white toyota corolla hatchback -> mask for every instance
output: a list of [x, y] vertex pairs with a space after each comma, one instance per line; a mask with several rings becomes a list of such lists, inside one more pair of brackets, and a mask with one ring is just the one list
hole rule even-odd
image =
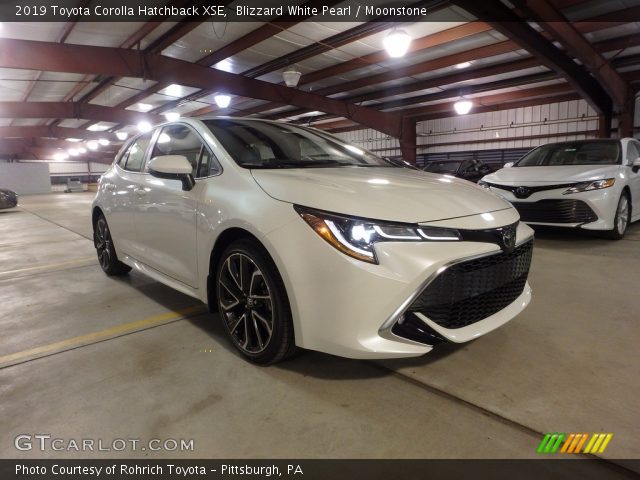
[[602, 231], [611, 239], [622, 239], [629, 223], [640, 219], [640, 142], [630, 138], [619, 140], [587, 140], [546, 144], [531, 151], [510, 168], [505, 168], [484, 177], [478, 184], [502, 196], [513, 204], [519, 212], [522, 221], [532, 224], [571, 227]]
[[506, 201], [469, 182], [402, 168], [319, 130], [257, 119], [203, 118], [167, 123], [127, 142], [101, 180], [93, 206], [94, 239], [100, 263], [107, 275], [123, 274], [134, 268], [167, 285], [208, 304], [211, 310], [219, 310], [224, 328], [236, 348], [251, 361], [264, 364], [279, 361], [300, 347], [352, 358], [418, 357], [440, 342], [466, 342], [495, 329], [521, 312], [530, 301], [531, 291], [527, 281], [533, 246], [532, 229], [519, 222], [518, 212]]

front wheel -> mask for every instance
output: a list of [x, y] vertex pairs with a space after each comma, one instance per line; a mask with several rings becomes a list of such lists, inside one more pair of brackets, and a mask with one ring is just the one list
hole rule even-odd
[[291, 312], [283, 281], [275, 265], [265, 250], [256, 242], [249, 240], [241, 240], [229, 246], [223, 253], [216, 272], [217, 300], [221, 317], [226, 331], [236, 349], [246, 358], [254, 363], [266, 365], [275, 363], [293, 354], [296, 350]]
[[114, 276], [124, 275], [129, 272], [132, 268], [118, 260], [113, 243], [109, 228], [104, 215], [100, 215], [94, 226], [94, 243], [101, 268], [107, 275]]
[[631, 213], [629, 197], [627, 193], [623, 191], [618, 203], [614, 220], [614, 228], [606, 232], [605, 234], [608, 239], [619, 240], [623, 238], [630, 221], [630, 217]]

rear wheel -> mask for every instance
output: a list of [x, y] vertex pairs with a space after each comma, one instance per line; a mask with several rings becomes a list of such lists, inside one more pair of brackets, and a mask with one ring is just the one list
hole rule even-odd
[[217, 297], [220, 314], [226, 331], [236, 349], [246, 358], [252, 362], [265, 365], [275, 363], [291, 355], [296, 349], [290, 307], [282, 279], [274, 263], [264, 249], [256, 242], [248, 240], [241, 240], [229, 246], [222, 255], [216, 274]]
[[631, 213], [629, 197], [627, 193], [623, 191], [618, 203], [614, 220], [614, 228], [606, 233], [607, 238], [618, 240], [623, 238], [630, 221], [630, 215]]
[[132, 268], [119, 261], [117, 257], [108, 225], [104, 216], [101, 214], [98, 218], [94, 226], [94, 243], [101, 268], [107, 275], [114, 276], [124, 275], [130, 271]]

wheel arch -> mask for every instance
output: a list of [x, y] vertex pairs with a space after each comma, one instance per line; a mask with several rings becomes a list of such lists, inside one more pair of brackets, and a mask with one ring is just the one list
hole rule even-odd
[[257, 243], [264, 251], [274, 265], [277, 265], [272, 256], [262, 241], [255, 235], [246, 229], [239, 227], [229, 227], [218, 236], [211, 250], [209, 261], [209, 269], [207, 277], [207, 304], [211, 312], [217, 311], [217, 305], [216, 290], [213, 283], [215, 273], [223, 253], [228, 246], [237, 241], [244, 239], [248, 239]]

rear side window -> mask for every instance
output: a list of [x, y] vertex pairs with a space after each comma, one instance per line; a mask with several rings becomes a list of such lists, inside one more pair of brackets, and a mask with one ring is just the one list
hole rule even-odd
[[151, 134], [145, 134], [133, 142], [118, 161], [118, 165], [125, 170], [135, 172], [139, 172], [144, 161], [146, 151], [151, 139]]
[[187, 158], [192, 166], [192, 174], [196, 177], [204, 177], [217, 173], [218, 168], [211, 152], [196, 133], [186, 125], [178, 124], [164, 127], [157, 138], [151, 157], [152, 158], [163, 155], [181, 155]]

